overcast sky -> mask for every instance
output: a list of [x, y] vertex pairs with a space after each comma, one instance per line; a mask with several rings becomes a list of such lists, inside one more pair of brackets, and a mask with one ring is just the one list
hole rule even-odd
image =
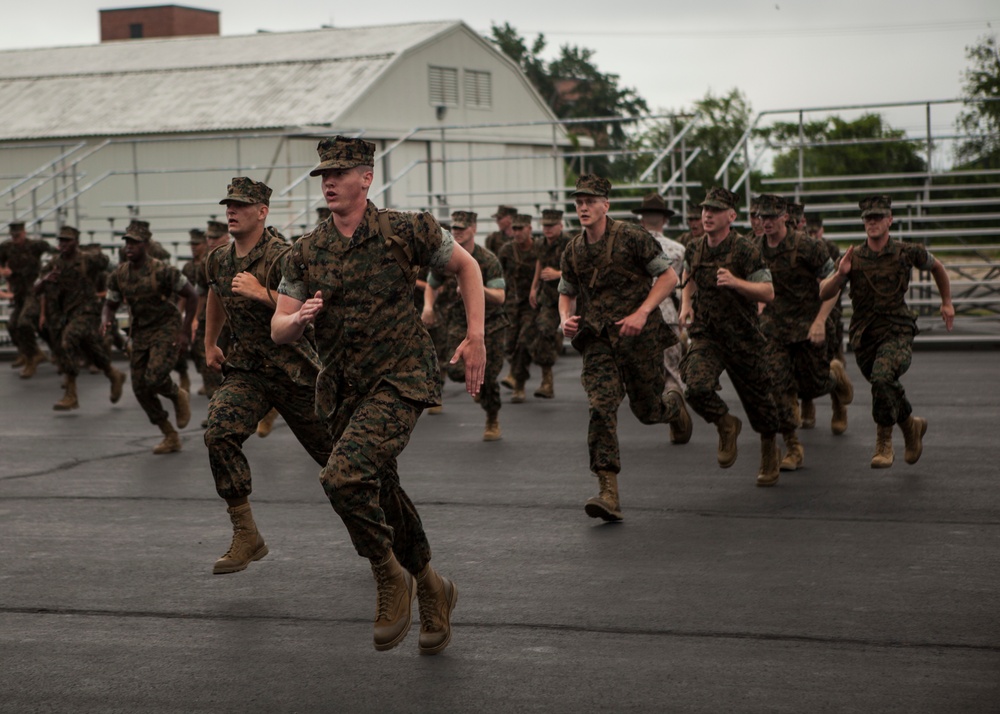
[[[507, 0], [498, 4], [448, 0], [423, 3], [399, 0], [347, 4], [321, 0], [218, 0], [178, 4], [220, 11], [223, 35], [310, 29], [326, 24], [343, 27], [432, 20], [461, 20], [480, 33], [488, 34], [491, 24], [508, 22], [529, 39], [544, 32], [553, 55], [563, 43], [595, 49], [594, 59], [601, 71], [619, 74], [623, 85], [636, 89], [653, 110], [685, 108], [710, 90], [717, 94], [739, 87], [750, 99], [754, 111], [959, 98], [967, 45], [1000, 29], [1000, 4], [995, 0], [715, 0], [703, 2], [651, 0], [540, 3], [535, 0]], [[145, 3], [89, 0], [27, 0], [6, 13], [0, 27], [0, 49], [99, 43], [99, 9], [140, 6]], [[893, 125], [922, 134], [925, 109], [886, 111]], [[933, 109], [933, 124], [942, 131], [950, 129], [957, 108]]]

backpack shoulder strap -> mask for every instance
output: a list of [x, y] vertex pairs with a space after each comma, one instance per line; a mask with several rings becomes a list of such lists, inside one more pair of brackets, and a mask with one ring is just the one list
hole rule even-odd
[[378, 211], [378, 217], [380, 232], [385, 241], [385, 247], [394, 257], [405, 275], [411, 282], [415, 282], [419, 269], [414, 263], [413, 251], [410, 245], [393, 231], [387, 209], [381, 207]]

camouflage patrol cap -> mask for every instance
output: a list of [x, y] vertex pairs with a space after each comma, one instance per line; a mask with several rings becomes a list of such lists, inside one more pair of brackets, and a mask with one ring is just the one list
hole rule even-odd
[[516, 214], [513, 219], [512, 226], [516, 228], [523, 227], [531, 227], [533, 218], [532, 216], [525, 214]]
[[713, 187], [708, 190], [705, 198], [699, 205], [703, 207], [718, 209], [728, 209], [735, 210], [740, 199], [740, 195], [722, 187]]
[[756, 196], [751, 198], [750, 207], [750, 212], [752, 216], [758, 214], [760, 205], [760, 196]]
[[757, 206], [756, 211], [761, 217], [776, 217], [787, 212], [787, 204], [786, 199], [779, 195], [771, 194], [761, 194], [756, 199]]
[[208, 221], [207, 225], [206, 236], [209, 239], [220, 238], [228, 233], [228, 224], [223, 222], [215, 221]]
[[8, 224], [9, 232], [13, 234], [21, 231], [25, 229], [25, 221], [15, 221]]
[[611, 188], [610, 182], [606, 179], [593, 174], [584, 174], [577, 179], [575, 191], [570, 194], [573, 196], [588, 195], [608, 198]]
[[247, 177], [234, 177], [228, 186], [226, 197], [219, 202], [221, 206], [231, 202], [246, 204], [262, 204], [269, 207], [269, 200], [272, 190], [265, 183], [254, 181]]
[[686, 215], [688, 219], [701, 219], [701, 215], [702, 211], [699, 203], [693, 200], [689, 200], [686, 209]]
[[795, 201], [793, 198], [786, 198], [786, 211], [790, 220], [797, 221], [804, 216], [804, 205]]
[[562, 210], [554, 209], [545, 209], [542, 211], [541, 224], [544, 226], [550, 226], [557, 225], [562, 222], [564, 213]]
[[863, 198], [859, 201], [859, 206], [861, 210], [861, 217], [865, 218], [871, 215], [885, 215], [891, 213], [891, 197], [887, 195], [874, 195]]
[[466, 211], [455, 211], [451, 213], [451, 229], [463, 229], [477, 223], [478, 214], [476, 212]]
[[202, 244], [206, 242], [206, 236], [205, 231], [197, 228], [189, 229], [189, 243], [194, 244]]
[[136, 220], [132, 220], [126, 228], [122, 237], [126, 240], [131, 240], [148, 243], [152, 237], [148, 222]]
[[491, 217], [495, 219], [498, 219], [509, 216], [511, 217], [516, 216], [518, 212], [516, 208], [511, 206], [500, 205], [497, 210]]
[[65, 225], [60, 228], [57, 239], [61, 239], [78, 240], [80, 236], [80, 231], [73, 226]]
[[374, 166], [375, 144], [359, 138], [351, 138], [338, 135], [332, 138], [326, 138], [320, 141], [317, 147], [320, 163], [310, 172], [310, 176], [317, 176], [328, 170], [348, 169], [360, 166]]
[[644, 196], [640, 207], [632, 210], [633, 214], [641, 215], [645, 213], [657, 213], [662, 214], [669, 218], [670, 217], [676, 215], [676, 212], [666, 206], [666, 202], [662, 196], [655, 191]]

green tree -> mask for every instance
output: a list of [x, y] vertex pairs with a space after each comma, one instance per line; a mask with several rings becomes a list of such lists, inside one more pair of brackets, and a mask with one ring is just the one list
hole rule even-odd
[[[619, 75], [601, 72], [594, 61], [594, 50], [564, 44], [557, 59], [547, 63], [541, 56], [546, 46], [545, 37], [540, 34], [530, 44], [506, 22], [503, 26], [492, 25], [491, 40], [521, 68], [557, 117], [564, 119], [599, 117], [638, 118], [649, 113], [647, 102], [633, 89], [621, 87]], [[571, 125], [568, 129], [572, 133], [590, 138], [597, 150], [617, 151], [628, 150], [632, 142], [629, 129], [621, 121], [597, 121]], [[629, 176], [634, 170], [634, 161], [626, 157], [592, 156], [586, 160], [585, 168], [614, 180]]]
[[[802, 149], [803, 177], [827, 177], [870, 174], [925, 172], [927, 168], [925, 159], [919, 153], [922, 149], [921, 142], [905, 141], [905, 131], [893, 128], [878, 113], [868, 113], [851, 122], [836, 115], [802, 125], [803, 138], [808, 146]], [[773, 162], [774, 177], [789, 178], [798, 176], [800, 155], [798, 147], [789, 147], [779, 151]], [[800, 124], [792, 122], [778, 122], [760, 133], [779, 145], [799, 142]], [[882, 185], [922, 185], [923, 178], [884, 180]], [[820, 182], [808, 184], [808, 189], [827, 190], [836, 188], [837, 182]], [[851, 197], [844, 195], [843, 200], [850, 201]]]
[[[688, 182], [696, 182], [706, 189], [715, 183], [714, 175], [749, 127], [752, 113], [751, 105], [746, 95], [737, 88], [733, 88], [728, 93], [716, 96], [710, 89], [702, 99], [695, 101], [692, 107], [670, 112], [673, 116], [652, 126], [642, 137], [642, 144], [654, 150], [665, 148], [689, 120], [694, 124], [684, 139], [689, 153], [695, 146], [701, 151], [687, 169], [686, 174]], [[729, 166], [729, 175], [733, 183], [747, 169], [744, 152], [740, 152]], [[688, 193], [698, 200], [702, 197], [700, 191], [694, 190]], [[642, 166], [642, 170], [648, 167], [652, 159], [648, 158]], [[669, 160], [665, 160], [664, 167], [670, 166]], [[678, 162], [683, 158], [678, 155]]]
[[963, 89], [967, 98], [981, 101], [967, 102], [965, 111], [961, 112], [956, 121], [958, 130], [968, 136], [956, 146], [955, 155], [962, 168], [1000, 168], [1000, 54], [996, 35], [981, 37], [977, 44], [966, 48], [966, 56], [972, 65], [964, 71]]

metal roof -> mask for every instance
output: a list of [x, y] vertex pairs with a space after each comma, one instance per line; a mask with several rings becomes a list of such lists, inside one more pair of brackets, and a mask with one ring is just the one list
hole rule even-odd
[[112, 42], [89, 46], [0, 51], [0, 106], [4, 106], [4, 121], [0, 123], [0, 140], [265, 129], [334, 124], [339, 113], [357, 101], [398, 56], [462, 25], [455, 21], [236, 36], [207, 36]]

